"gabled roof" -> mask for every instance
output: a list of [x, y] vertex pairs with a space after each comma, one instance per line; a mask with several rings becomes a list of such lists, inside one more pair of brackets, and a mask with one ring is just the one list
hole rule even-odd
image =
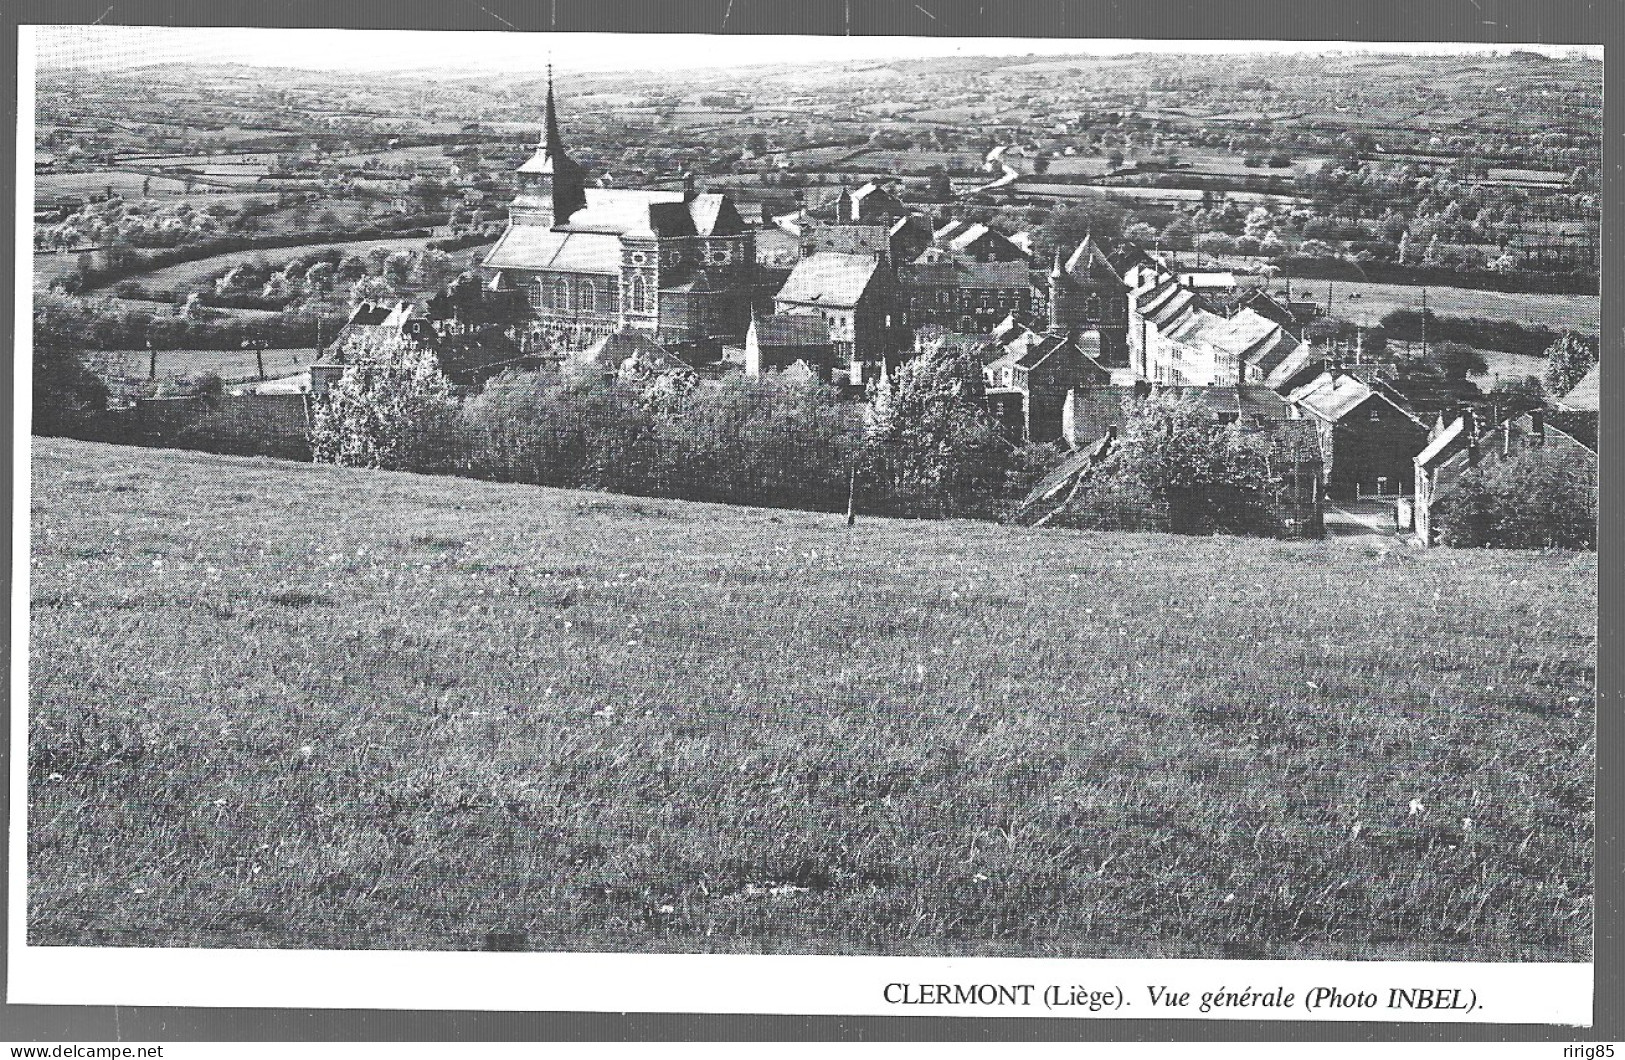
[[1064, 271], [1069, 277], [1082, 278], [1092, 274], [1099, 275], [1096, 270], [1101, 270], [1115, 279], [1120, 279], [1118, 272], [1091, 237], [1087, 235], [1064, 264]]
[[1277, 391], [1293, 389], [1307, 380], [1299, 377], [1311, 371], [1318, 373], [1323, 364], [1324, 358], [1312, 347], [1306, 344], [1297, 346], [1283, 359], [1266, 373], [1265, 383]]
[[586, 205], [555, 225], [556, 229], [574, 232], [622, 235], [640, 237], [731, 234], [745, 228], [726, 195], [715, 193], [688, 195], [681, 191], [601, 188], [586, 188]]
[[867, 291], [877, 271], [879, 259], [871, 255], [818, 252], [798, 262], [787, 281], [775, 296], [775, 300], [805, 305], [850, 308], [855, 307]]
[[1599, 412], [1600, 362], [1590, 369], [1587, 373], [1558, 403], [1564, 410]]
[[1336, 423], [1372, 399], [1380, 400], [1401, 412], [1419, 426], [1426, 427], [1403, 403], [1384, 388], [1368, 382], [1348, 372], [1328, 370], [1285, 396], [1289, 402], [1327, 422]]
[[1274, 330], [1243, 353], [1243, 360], [1249, 365], [1255, 368], [1266, 377], [1280, 365], [1302, 348], [1304, 345], [1278, 325]]
[[849, 193], [851, 200], [858, 201], [878, 192], [891, 199], [896, 200], [896, 196], [875, 182], [871, 180], [859, 188]]
[[630, 356], [639, 355], [658, 363], [672, 359], [670, 352], [647, 333], [639, 329], [625, 328], [603, 338], [584, 349], [569, 355], [571, 360], [594, 362], [607, 371], [616, 371]]
[[531, 225], [511, 225], [486, 257], [483, 264], [489, 268], [588, 273], [619, 276], [621, 269], [621, 246], [619, 237], [609, 234], [553, 230]]
[[1414, 461], [1420, 468], [1429, 469], [1447, 459], [1466, 444], [1467, 416], [1458, 416], [1454, 421], [1434, 436], [1423, 450], [1414, 457]]

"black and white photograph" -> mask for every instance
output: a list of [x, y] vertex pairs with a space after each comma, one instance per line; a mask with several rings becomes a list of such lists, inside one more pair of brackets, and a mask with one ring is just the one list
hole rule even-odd
[[[29, 26], [31, 111], [19, 113], [20, 248], [17, 490], [27, 569], [13, 572], [26, 669], [26, 895], [11, 944], [55, 948], [1577, 965], [1593, 962], [1603, 50], [1600, 46], [537, 33]], [[933, 985], [904, 982], [885, 1002], [930, 1005]]]

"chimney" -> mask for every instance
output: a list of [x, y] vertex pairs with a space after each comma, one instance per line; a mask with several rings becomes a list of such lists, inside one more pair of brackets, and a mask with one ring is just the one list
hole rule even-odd
[[684, 171], [682, 178], [682, 185], [684, 201], [691, 201], [697, 196], [694, 174], [690, 171]]
[[1529, 413], [1531, 426], [1530, 431], [1530, 445], [1537, 447], [1544, 447], [1546, 438], [1545, 431], [1545, 410], [1536, 408]]

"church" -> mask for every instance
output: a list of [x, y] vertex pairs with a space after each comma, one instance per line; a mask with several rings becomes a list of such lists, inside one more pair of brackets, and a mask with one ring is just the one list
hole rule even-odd
[[709, 347], [742, 340], [748, 328], [756, 266], [755, 237], [728, 195], [698, 193], [687, 176], [682, 191], [623, 189], [594, 186], [584, 168], [568, 156], [559, 127], [549, 68], [544, 133], [535, 155], [517, 170], [519, 190], [511, 206], [508, 228], [484, 260], [492, 290], [522, 291], [535, 317], [530, 336], [552, 347], [579, 348], [626, 328], [639, 329], [664, 345]]

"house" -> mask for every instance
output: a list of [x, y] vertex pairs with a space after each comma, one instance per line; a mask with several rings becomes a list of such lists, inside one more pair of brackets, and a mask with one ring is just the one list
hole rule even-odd
[[591, 187], [585, 170], [567, 155], [560, 132], [549, 70], [544, 137], [535, 155], [518, 169], [519, 190], [510, 207], [508, 228], [483, 261], [496, 289], [522, 290], [543, 330], [563, 335], [568, 342], [589, 342], [625, 328], [645, 329], [662, 344], [711, 343], [744, 337], [757, 265], [753, 230], [745, 224], [729, 195], [698, 193], [689, 179], [681, 192]]
[[1412, 483], [1414, 457], [1427, 446], [1429, 430], [1397, 393], [1370, 374], [1349, 372], [1334, 363], [1314, 378], [1284, 396], [1294, 411], [1294, 417], [1309, 420], [1316, 425], [1322, 453], [1327, 496], [1340, 500], [1355, 500], [1362, 496], [1399, 495]]
[[[1109, 385], [1077, 387], [1067, 395], [1063, 410], [1063, 440], [1076, 451], [1101, 453], [1101, 446], [1114, 447], [1125, 431], [1134, 403], [1155, 394], [1171, 394], [1203, 405], [1216, 425], [1232, 425], [1265, 441], [1270, 473], [1276, 482], [1269, 500], [1277, 536], [1318, 538], [1324, 534], [1323, 460], [1315, 424], [1292, 416], [1288, 403], [1267, 387], [1256, 385], [1162, 388], [1142, 382], [1130, 387]], [[1167, 529], [1177, 529], [1182, 522], [1179, 512], [1169, 512]]]
[[1051, 329], [1069, 331], [1094, 330], [1100, 334], [1102, 361], [1108, 365], [1130, 364], [1130, 307], [1123, 276], [1091, 236], [1086, 236], [1063, 264], [1058, 250], [1047, 279], [1048, 315]]
[[853, 385], [861, 385], [877, 374], [885, 355], [897, 347], [902, 322], [899, 317], [899, 295], [895, 278], [880, 254], [821, 251], [800, 260], [773, 299], [776, 314], [814, 316], [824, 321], [838, 360]]
[[1282, 378], [1278, 371], [1291, 360], [1296, 371], [1306, 359], [1294, 356], [1304, 344], [1272, 314], [1267, 315], [1246, 304], [1227, 314], [1216, 311], [1212, 302], [1165, 270], [1137, 267], [1132, 276], [1135, 286], [1128, 294], [1128, 344], [1130, 366], [1143, 377], [1169, 386], [1263, 384]]
[[931, 240], [932, 249], [950, 257], [973, 262], [1027, 262], [1028, 253], [1010, 238], [982, 223], [953, 220], [934, 231]]
[[934, 262], [903, 264], [896, 269], [907, 311], [907, 321], [915, 326], [927, 323], [950, 325], [963, 332], [987, 332], [999, 320], [1013, 313], [1031, 314], [1034, 298], [1027, 265], [1021, 261], [994, 261], [983, 263], [947, 259]]
[[1078, 387], [1110, 384], [1110, 371], [1087, 353], [1082, 343], [1069, 335], [1023, 329], [997, 345], [1003, 352], [984, 366], [984, 378], [989, 409], [1011, 436], [1022, 442], [1052, 442], [1062, 439], [1063, 411], [1068, 393]]
[[744, 373], [754, 377], [771, 372], [781, 372], [798, 363], [803, 364], [818, 378], [829, 381], [836, 366], [836, 352], [827, 323], [820, 315], [804, 314], [753, 315], [744, 344]]
[[843, 189], [836, 201], [836, 218], [838, 224], [878, 224], [889, 228], [892, 222], [910, 212], [907, 206], [894, 194], [877, 182], [871, 181], [861, 187], [851, 191]]
[[564, 368], [581, 371], [601, 373], [606, 378], [618, 375], [632, 361], [656, 370], [672, 367], [690, 367], [687, 363], [643, 329], [629, 327], [621, 329], [603, 337], [588, 346], [565, 355]]
[[1438, 425], [1425, 447], [1414, 458], [1414, 488], [1410, 524], [1417, 541], [1425, 548], [1434, 544], [1433, 508], [1439, 497], [1469, 470], [1488, 462], [1507, 459], [1530, 449], [1553, 449], [1563, 452], [1575, 466], [1585, 468], [1596, 483], [1599, 467], [1596, 449], [1549, 421], [1547, 410], [1537, 409], [1508, 417], [1484, 429], [1472, 409], [1465, 411], [1447, 425]]

